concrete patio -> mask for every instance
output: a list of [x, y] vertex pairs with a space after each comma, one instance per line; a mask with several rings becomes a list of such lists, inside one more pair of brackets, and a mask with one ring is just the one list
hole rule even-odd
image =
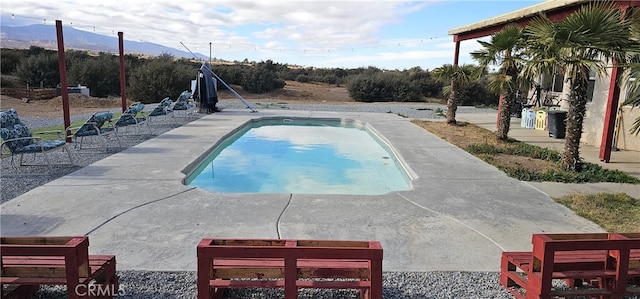
[[[221, 113], [212, 114], [132, 147], [26, 193], [0, 206], [1, 235], [90, 235], [90, 253], [117, 255], [118, 270], [196, 270], [196, 245], [203, 237], [329, 239], [380, 240], [385, 251], [384, 271], [498, 271], [500, 255], [503, 250], [529, 250], [532, 232], [602, 232], [598, 226], [577, 216], [571, 210], [553, 202], [544, 188], [507, 177], [504, 173], [411, 123], [409, 119], [390, 114], [263, 110], [258, 113], [229, 109]], [[182, 184], [184, 171], [224, 136], [250, 119], [271, 116], [352, 118], [367, 122], [388, 140], [414, 175], [411, 190], [378, 196], [272, 194], [229, 194], [211, 193]]]

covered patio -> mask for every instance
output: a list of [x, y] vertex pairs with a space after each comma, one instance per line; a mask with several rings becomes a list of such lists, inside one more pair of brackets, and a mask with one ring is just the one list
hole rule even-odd
[[[612, 147], [635, 151], [640, 151], [640, 137], [627, 132], [632, 121], [639, 115], [637, 109], [633, 112], [630, 107], [620, 107], [620, 103], [624, 100], [624, 95], [616, 83], [621, 77], [624, 69], [613, 65], [609, 71], [609, 78], [600, 78], [604, 83], [600, 99], [594, 95], [593, 101], [588, 107], [585, 129], [583, 134], [582, 143], [586, 142], [600, 147], [599, 159], [607, 164], [611, 161]], [[452, 36], [455, 43], [454, 65], [458, 65], [460, 53], [460, 42], [489, 36], [499, 31], [507, 25], [514, 24], [525, 26], [538, 15], [545, 14], [551, 21], [559, 21], [579, 10], [582, 6], [597, 2], [592, 0], [565, 0], [561, 1], [547, 1], [505, 14], [457, 28], [452, 29], [447, 33]], [[635, 9], [640, 5], [640, 1], [614, 1], [620, 10], [629, 11]], [[616, 116], [622, 121], [617, 132], [618, 138], [623, 140], [623, 146], [614, 144], [614, 134], [617, 125]], [[626, 115], [624, 120], [622, 114]]]

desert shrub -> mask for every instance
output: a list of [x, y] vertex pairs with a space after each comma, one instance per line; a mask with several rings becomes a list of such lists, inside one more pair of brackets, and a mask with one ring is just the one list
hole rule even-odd
[[24, 88], [24, 86], [21, 80], [17, 76], [7, 75], [2, 74], [0, 80], [0, 86], [4, 88]]
[[120, 74], [118, 57], [108, 54], [102, 54], [98, 57], [87, 57], [72, 64], [68, 72], [68, 81], [69, 85], [75, 85], [80, 84], [88, 87], [92, 96], [101, 97], [106, 97], [110, 95], [118, 95], [120, 92], [120, 85], [119, 78]]
[[56, 54], [52, 52], [40, 52], [39, 54], [33, 55], [22, 59], [16, 69], [16, 74], [24, 83], [28, 84], [32, 87], [40, 86], [50, 88], [56, 87], [60, 81], [58, 58]]
[[321, 76], [320, 82], [322, 82], [330, 84], [338, 84], [339, 80], [335, 75], [326, 75], [322, 77]]
[[371, 76], [358, 75], [353, 77], [348, 81], [346, 86], [349, 93], [350, 97], [357, 101], [365, 102], [388, 101], [389, 99], [388, 95], [383, 94], [386, 90], [381, 86], [377, 86], [380, 82], [376, 80]]
[[431, 74], [427, 71], [422, 70], [420, 67], [415, 67], [403, 72], [408, 76], [410, 81], [419, 89], [421, 94], [426, 97], [441, 97], [443, 84], [439, 82], [432, 78]]
[[0, 68], [3, 74], [11, 74], [15, 73], [18, 65], [19, 65], [20, 61], [24, 56], [21, 52], [13, 49], [2, 49], [2, 52], [0, 56], [0, 64], [1, 62]]
[[291, 68], [293, 69], [288, 69], [280, 74], [280, 77], [285, 80], [290, 81], [297, 81], [297, 77], [302, 75], [307, 76], [308, 76], [307, 68]]
[[306, 83], [311, 81], [311, 78], [309, 76], [305, 75], [299, 75], [295, 77], [295, 81], [303, 83]]
[[244, 79], [245, 74], [248, 70], [249, 67], [242, 65], [216, 65], [212, 67], [214, 72], [222, 79], [228, 84], [241, 85]]
[[[88, 59], [93, 58], [87, 51], [71, 50], [67, 50], [69, 51], [65, 51], [65, 55], [67, 66], [67, 68], [70, 68], [73, 64], [77, 63], [81, 63], [87, 60]], [[115, 56], [111, 54], [100, 53], [101, 57], [102, 56], [106, 55]]]
[[[136, 55], [130, 54], [125, 54], [124, 56], [125, 64], [125, 68], [128, 72], [128, 70], [132, 70], [143, 65], [144, 64], [146, 60], [141, 58]], [[193, 75], [195, 78], [196, 70], [193, 71], [194, 75]], [[129, 75], [129, 73], [126, 74]]]
[[278, 89], [282, 89], [285, 85], [285, 81], [279, 78], [276, 71], [277, 67], [269, 61], [259, 63], [245, 74], [242, 84], [243, 89], [250, 92], [259, 93], [266, 93]]
[[332, 68], [330, 69], [315, 69], [313, 75], [313, 81], [322, 82], [330, 84], [343, 84], [347, 82], [346, 78], [348, 77], [348, 73], [346, 70], [339, 68]]
[[129, 79], [130, 86], [127, 92], [130, 97], [135, 100], [144, 103], [156, 103], [165, 97], [169, 97], [174, 99], [183, 91], [189, 88], [191, 80], [195, 78], [195, 74], [196, 70], [188, 65], [176, 62], [171, 55], [161, 55], [163, 56], [151, 59], [139, 67], [133, 70]]
[[34, 56], [46, 53], [54, 54], [54, 51], [46, 50], [45, 48], [36, 46], [30, 46], [28, 50], [27, 49], [28, 56]]
[[381, 72], [364, 73], [363, 74], [351, 77], [346, 86], [350, 95], [354, 100], [364, 102], [382, 102], [395, 101], [399, 102], [416, 101], [422, 100], [419, 90], [411, 82], [408, 77], [394, 72], [383, 73]]
[[496, 106], [498, 103], [499, 96], [496, 94], [489, 91], [485, 82], [472, 82], [458, 87], [457, 91], [458, 103], [462, 106]]

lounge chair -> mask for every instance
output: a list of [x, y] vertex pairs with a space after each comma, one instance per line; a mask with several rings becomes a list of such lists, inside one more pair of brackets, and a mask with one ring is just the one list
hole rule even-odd
[[187, 91], [183, 91], [179, 96], [171, 109], [174, 113], [178, 111], [185, 111], [187, 115], [192, 113], [192, 109], [196, 108], [196, 105], [190, 101], [191, 97], [191, 93]]
[[92, 138], [97, 136], [101, 141], [103, 148], [107, 149], [107, 139], [115, 136], [119, 146], [122, 147], [120, 140], [112, 120], [114, 112], [106, 111], [94, 113], [82, 126], [75, 128], [68, 128], [67, 132], [73, 132], [73, 137], [79, 145], [79, 148], [82, 149], [84, 139], [88, 137]]
[[15, 109], [9, 109], [0, 111], [0, 134], [2, 141], [0, 148], [0, 153], [9, 153], [11, 157], [11, 165], [15, 167], [14, 162], [14, 156], [19, 155], [19, 166], [23, 166], [23, 154], [33, 154], [42, 153], [47, 164], [51, 169], [51, 162], [48, 155], [48, 152], [56, 149], [60, 149], [67, 152], [69, 158], [70, 164], [73, 164], [72, 157], [61, 131], [40, 132], [36, 134], [46, 134], [57, 133], [59, 140], [41, 140], [41, 137], [34, 137], [27, 126], [21, 122]]
[[135, 102], [130, 105], [116, 121], [114, 125], [116, 130], [116, 131], [120, 131], [120, 128], [126, 128], [133, 125], [137, 128], [138, 133], [142, 135], [142, 126], [145, 125], [149, 131], [149, 134], [152, 134], [151, 129], [147, 120], [148, 120], [143, 111], [145, 105], [139, 102]]
[[152, 116], [170, 115], [173, 111], [170, 107], [170, 106], [173, 102], [169, 97], [166, 97], [147, 115]]

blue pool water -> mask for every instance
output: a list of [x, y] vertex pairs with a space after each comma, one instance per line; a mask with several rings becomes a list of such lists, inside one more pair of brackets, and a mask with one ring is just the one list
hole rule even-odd
[[256, 122], [221, 143], [187, 179], [188, 185], [219, 193], [284, 193], [307, 194], [351, 194], [376, 195], [390, 192], [410, 189], [410, 179], [396, 158], [379, 139], [367, 130], [364, 125], [345, 124], [344, 122], [321, 120], [312, 122], [286, 119]]

